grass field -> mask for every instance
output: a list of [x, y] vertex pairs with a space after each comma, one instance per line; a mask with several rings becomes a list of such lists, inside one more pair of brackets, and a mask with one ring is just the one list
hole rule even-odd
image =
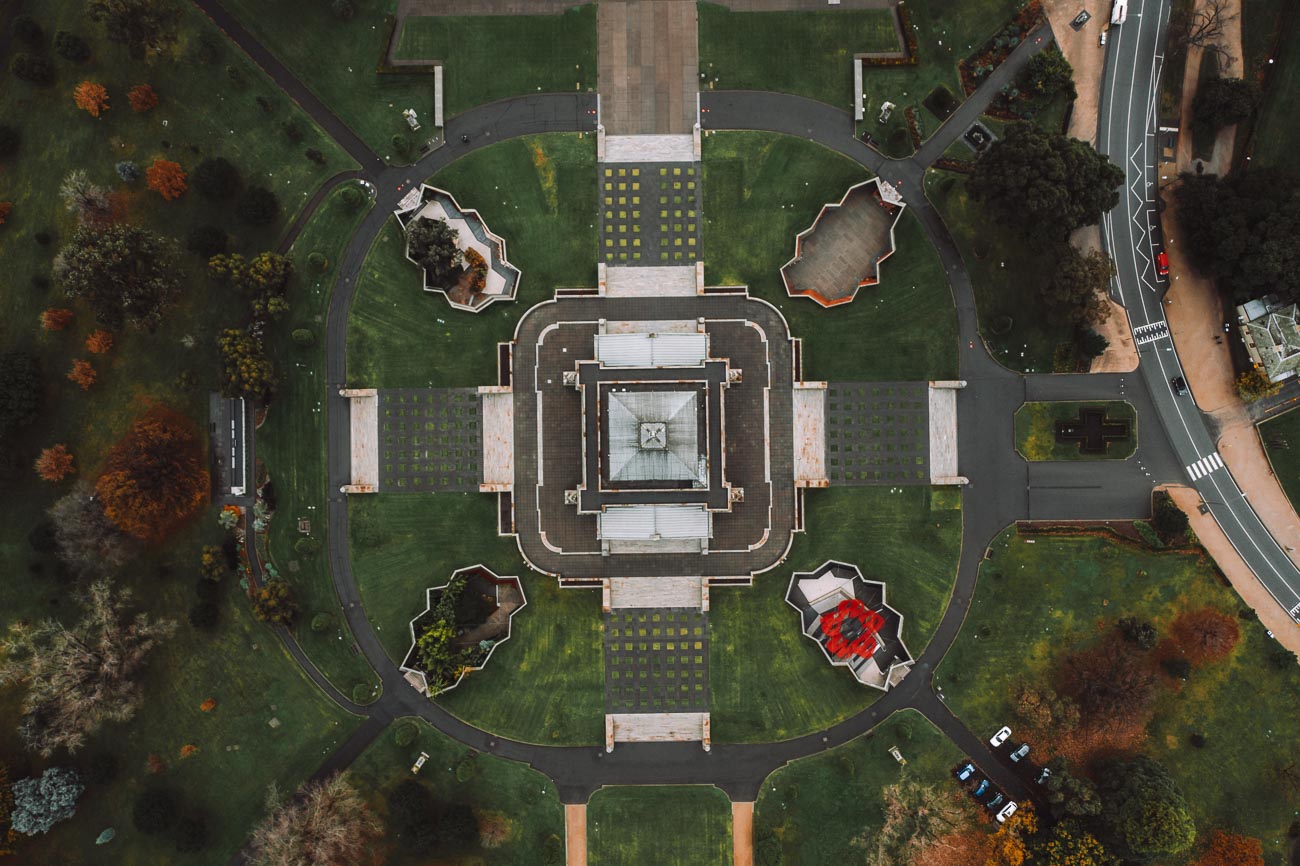
[[592, 866], [730, 866], [733, 855], [730, 800], [719, 788], [700, 786], [603, 787], [593, 795], [587, 807], [588, 853]]
[[929, 171], [926, 180], [926, 195], [939, 211], [960, 250], [974, 288], [981, 334], [995, 359], [1012, 370], [1024, 372], [1052, 372], [1056, 348], [1072, 343], [1072, 326], [1043, 316], [1043, 306], [1037, 286], [1051, 270], [1051, 253], [1033, 248], [1006, 228], [990, 224], [981, 206], [967, 195], [965, 178], [947, 172]]
[[[907, 775], [923, 783], [950, 784], [949, 768], [961, 758], [961, 752], [923, 716], [909, 709], [893, 714], [869, 734], [815, 756], [795, 761], [772, 773], [762, 785], [755, 809], [754, 836], [759, 862], [812, 863], [862, 863], [865, 853], [864, 840], [869, 840], [883, 824], [885, 804], [881, 790]], [[887, 750], [895, 745], [908, 762], [904, 770]], [[765, 852], [780, 852], [784, 860], [763, 860]]]
[[[1125, 401], [1061, 402], [1032, 402], [1023, 404], [1015, 414], [1016, 446], [1018, 452], [1028, 461], [1095, 460], [1100, 459], [1126, 459], [1134, 453], [1138, 444], [1137, 418], [1133, 406]], [[1099, 407], [1105, 410], [1105, 422], [1128, 422], [1129, 434], [1126, 438], [1107, 441], [1105, 451], [1094, 454], [1081, 452], [1078, 441], [1059, 442], [1056, 437], [1056, 422], [1077, 420], [1083, 408]]]
[[1284, 414], [1261, 424], [1258, 429], [1274, 471], [1293, 507], [1300, 513], [1300, 410], [1291, 410]]
[[[427, 67], [410, 73], [380, 73], [375, 70], [387, 46], [388, 17], [396, 12], [397, 0], [352, 0], [356, 14], [349, 22], [335, 18], [328, 3], [305, 6], [295, 0], [227, 0], [226, 7], [263, 44], [384, 159], [397, 163], [410, 163], [417, 145], [434, 135], [434, 78]], [[539, 91], [567, 91], [595, 85], [595, 14], [594, 5], [558, 16], [448, 18], [441, 25], [436, 19], [418, 18], [410, 32], [399, 35], [399, 56], [417, 56], [426, 49], [445, 64], [444, 113], [449, 118], [481, 103]], [[400, 111], [413, 107], [425, 125], [420, 133], [411, 133]], [[394, 137], [405, 143], [406, 153], [394, 149]]]
[[[1258, 112], [1253, 140], [1252, 167], [1269, 167], [1294, 170], [1293, 154], [1300, 139], [1300, 14], [1293, 7], [1288, 14], [1279, 15], [1271, 2], [1260, 2], [1258, 8], [1253, 4], [1244, 9], [1243, 33], [1248, 61], [1257, 59], [1261, 66], [1267, 62], [1264, 58], [1276, 38], [1279, 49], [1275, 63], [1267, 68], [1268, 85]], [[1284, 29], [1280, 31], [1268, 26], [1276, 21]]]
[[463, 207], [478, 209], [491, 230], [506, 240], [508, 257], [522, 272], [516, 302], [497, 303], [478, 313], [453, 310], [442, 296], [422, 291], [418, 269], [404, 258], [401, 231], [391, 220], [376, 240], [362, 270], [348, 326], [348, 381], [368, 387], [453, 387], [483, 384], [495, 380], [497, 342], [511, 339], [519, 317], [534, 304], [552, 296], [555, 287], [595, 285], [597, 181], [593, 140], [573, 134], [552, 134], [502, 142], [462, 158], [429, 180], [454, 194]]
[[[563, 851], [564, 830], [563, 809], [554, 786], [547, 778], [526, 765], [467, 749], [419, 719], [399, 719], [356, 760], [349, 771], [354, 783], [367, 797], [368, 802], [384, 820], [388, 819], [387, 793], [403, 780], [412, 778], [410, 769], [422, 752], [430, 756], [416, 779], [429, 787], [436, 802], [469, 804], [483, 829], [491, 827], [498, 839], [480, 839], [462, 849], [439, 844], [431, 850], [412, 851], [402, 845], [391, 830], [381, 844], [387, 866], [424, 866], [431, 863], [471, 863], [493, 866], [547, 863], [547, 852]], [[419, 733], [409, 746], [398, 746], [396, 732], [410, 725]]]
[[951, 378], [957, 374], [956, 319], [946, 275], [917, 220], [905, 211], [896, 231], [897, 250], [882, 266], [882, 284], [861, 290], [852, 303], [825, 310], [807, 298], [789, 298], [781, 281], [780, 269], [793, 254], [795, 235], [811, 224], [825, 203], [839, 200], [848, 187], [871, 177], [867, 171], [846, 158], [803, 139], [752, 132], [710, 134], [704, 145], [705, 196], [704, 257], [708, 285], [748, 284], [751, 293], [776, 305], [784, 313], [794, 335], [803, 338], [805, 378], [847, 381]]
[[959, 494], [922, 487], [861, 487], [808, 492], [806, 533], [797, 536], [785, 565], [756, 577], [753, 588], [714, 590], [710, 598], [712, 735], [716, 742], [762, 742], [790, 738], [825, 728], [868, 706], [882, 693], [858, 683], [846, 669], [831, 667], [816, 644], [801, 634], [797, 612], [784, 601], [793, 571], [811, 571], [830, 558], [857, 564], [867, 577], [886, 581], [888, 602], [904, 615], [903, 640], [915, 657], [924, 649], [945, 608], [954, 581], [960, 549], [961, 517]]
[[[295, 629], [297, 639], [319, 669], [346, 695], [372, 693], [380, 681], [363, 657], [352, 650], [354, 640], [338, 606], [326, 553], [328, 541], [324, 507], [327, 490], [326, 449], [324, 320], [337, 275], [337, 262], [370, 205], [367, 197], [364, 205], [353, 210], [344, 205], [342, 190], [349, 185], [364, 193], [360, 183], [349, 182], [332, 192], [302, 231], [289, 253], [297, 268], [287, 294], [291, 311], [279, 328], [286, 334], [295, 329], [307, 329], [317, 337], [314, 346], [304, 347], [284, 338], [272, 346], [272, 360], [283, 376], [271, 413], [257, 432], [257, 456], [267, 470], [276, 492], [277, 512], [269, 531], [271, 557], [281, 575], [292, 583], [302, 611]], [[293, 545], [304, 536], [297, 530], [300, 518], [311, 521], [311, 533], [321, 547], [314, 557], [296, 553]], [[318, 631], [309, 628], [314, 616], [321, 612], [333, 618], [330, 626]], [[326, 257], [324, 270], [313, 269], [307, 258], [315, 251]]]
[[[1012, 718], [1016, 683], [1043, 681], [1066, 650], [1099, 639], [1116, 640], [1113, 623], [1119, 617], [1136, 616], [1154, 624], [1162, 638], [1176, 614], [1208, 605], [1236, 617], [1241, 600], [1219, 580], [1208, 560], [1184, 553], [1161, 553], [1095, 536], [1039, 537], [1030, 544], [1010, 530], [993, 542], [991, 557], [981, 569], [978, 590], [960, 636], [936, 672], [934, 681], [946, 691], [948, 705], [975, 733], [987, 735]], [[1266, 658], [1275, 645], [1257, 622], [1241, 620], [1241, 640], [1229, 658], [1195, 669], [1186, 685], [1161, 689], [1144, 749], [1172, 772], [1189, 800], [1200, 833], [1216, 828], [1261, 838], [1269, 866], [1281, 866], [1295, 804], [1274, 774], [1280, 744], [1300, 741], [1300, 669], [1277, 670]], [[1187, 738], [1196, 731], [1205, 737], [1204, 747], [1194, 749]]]
[[555, 578], [532, 574], [524, 565], [513, 540], [496, 537], [496, 500], [479, 494], [381, 495], [350, 500], [353, 564], [365, 607], [390, 656], [399, 663], [410, 648], [409, 620], [424, 609], [424, 588], [443, 583], [456, 568], [482, 563], [501, 575], [521, 576], [529, 604], [512, 621], [513, 635], [494, 652], [486, 670], [470, 674], [457, 688], [438, 699], [448, 710], [476, 725], [505, 736], [538, 743], [589, 744], [603, 741], [603, 669], [599, 594], [559, 588]]

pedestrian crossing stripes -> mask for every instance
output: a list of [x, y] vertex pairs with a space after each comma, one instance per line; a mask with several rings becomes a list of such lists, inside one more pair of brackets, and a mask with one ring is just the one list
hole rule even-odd
[[1194, 481], [1206, 476], [1225, 466], [1222, 459], [1217, 451], [1207, 456], [1202, 458], [1186, 467], [1186, 470]]
[[1170, 334], [1167, 322], [1161, 321], [1143, 325], [1133, 329], [1133, 333], [1136, 345], [1141, 345], [1152, 342], [1169, 336]]

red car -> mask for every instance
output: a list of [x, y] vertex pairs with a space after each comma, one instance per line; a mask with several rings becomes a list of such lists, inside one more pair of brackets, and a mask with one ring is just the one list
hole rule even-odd
[[1157, 270], [1159, 276], [1167, 276], [1169, 273], [1169, 265], [1167, 253], [1163, 250], [1158, 253], [1156, 260]]

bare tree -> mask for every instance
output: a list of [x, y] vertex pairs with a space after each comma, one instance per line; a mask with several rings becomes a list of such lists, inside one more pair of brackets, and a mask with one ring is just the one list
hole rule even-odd
[[48, 512], [54, 527], [54, 536], [58, 557], [77, 577], [95, 579], [109, 576], [135, 554], [136, 544], [108, 520], [101, 505], [94, 497], [94, 490], [89, 482], [81, 481], [76, 484], [70, 492], [55, 502]]
[[277, 795], [273, 788], [267, 802], [274, 810], [253, 834], [253, 862], [259, 866], [354, 866], [374, 859], [374, 841], [383, 836], [384, 830], [381, 820], [370, 810], [343, 772], [321, 782], [305, 784], [287, 803], [276, 806]]
[[150, 651], [176, 628], [174, 621], [151, 621], [144, 612], [128, 618], [125, 608], [130, 596], [126, 590], [114, 594], [110, 580], [100, 580], [91, 585], [84, 600], [84, 618], [71, 629], [52, 619], [35, 625], [22, 621], [12, 625], [9, 638], [1, 641], [0, 686], [21, 682], [27, 685], [19, 731], [28, 747], [47, 757], [62, 746], [74, 753], [104, 721], [129, 721], [143, 701], [138, 676]]
[[1235, 60], [1222, 44], [1225, 25], [1239, 17], [1236, 13], [1229, 12], [1228, 0], [1203, 0], [1199, 6], [1190, 8], [1176, 7], [1170, 19], [1169, 39], [1170, 45], [1184, 51], [1189, 47], [1194, 46], [1214, 52], [1217, 56], [1221, 70], [1229, 69]]
[[90, 181], [86, 172], [81, 169], [75, 169], [64, 178], [59, 191], [69, 211], [75, 213], [81, 222], [93, 222], [106, 216], [111, 210], [107, 195], [102, 188]]
[[961, 796], [935, 785], [926, 785], [905, 774], [898, 782], [881, 789], [885, 805], [883, 826], [873, 837], [854, 840], [858, 845], [867, 848], [865, 862], [870, 866], [887, 866], [910, 861], [941, 838], [965, 829], [971, 825], [971, 809]]

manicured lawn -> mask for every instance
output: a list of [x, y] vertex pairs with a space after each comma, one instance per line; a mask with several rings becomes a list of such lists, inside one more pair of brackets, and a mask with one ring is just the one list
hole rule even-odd
[[[468, 749], [419, 719], [399, 719], [357, 759], [350, 769], [352, 779], [381, 817], [388, 821], [387, 793], [411, 775], [410, 768], [423, 752], [430, 756], [416, 779], [429, 787], [436, 802], [470, 805], [479, 821], [480, 831], [490, 827], [500, 841], [480, 839], [466, 847], [449, 847], [442, 842], [431, 849], [414, 851], [404, 846], [391, 829], [384, 842], [384, 863], [396, 866], [451, 862], [506, 866], [547, 863], [544, 852], [564, 849], [563, 807], [553, 784], [547, 778], [526, 765]], [[397, 731], [412, 725], [419, 731], [415, 741], [405, 747], [397, 745]]]
[[[1219, 580], [1209, 560], [1184, 553], [1159, 553], [1106, 538], [1085, 536], [1020, 538], [1011, 529], [994, 542], [990, 560], [983, 566], [975, 599], [960, 636], [935, 674], [951, 708], [975, 733], [987, 735], [1013, 718], [1016, 683], [1044, 681], [1065, 651], [1097, 641], [1119, 641], [1113, 622], [1122, 616], [1135, 616], [1153, 623], [1162, 639], [1178, 613], [1210, 606], [1236, 617], [1241, 600]], [[1144, 748], [1175, 775], [1190, 804], [1200, 834], [1215, 828], [1261, 838], [1269, 865], [1280, 866], [1288, 842], [1284, 832], [1294, 817], [1294, 804], [1283, 795], [1274, 772], [1282, 745], [1300, 741], [1300, 669], [1277, 670], [1266, 659], [1275, 645], [1257, 622], [1240, 620], [1241, 641], [1229, 657], [1195, 669], [1186, 684], [1162, 686]], [[1188, 744], [1192, 732], [1206, 737], [1201, 749]]]
[[915, 657], [923, 651], [941, 617], [953, 585], [960, 551], [961, 515], [959, 493], [920, 487], [859, 487], [810, 492], [807, 500], [806, 533], [797, 536], [785, 565], [756, 577], [754, 587], [716, 590], [710, 596], [712, 737], [719, 742], [760, 742], [791, 738], [825, 728], [867, 707], [882, 693], [858, 683], [846, 669], [831, 667], [816, 644], [801, 634], [797, 613], [784, 601], [792, 571], [811, 571], [830, 558], [857, 564], [867, 577], [886, 581], [888, 602], [904, 615], [903, 640]]
[[506, 240], [508, 258], [523, 271], [515, 303], [497, 303], [476, 314], [452, 309], [442, 296], [422, 291], [417, 268], [404, 258], [402, 236], [393, 220], [378, 237], [364, 265], [349, 322], [348, 381], [373, 387], [468, 386], [495, 382], [497, 342], [511, 339], [519, 317], [535, 303], [551, 297], [556, 287], [595, 285], [597, 252], [595, 221], [597, 182], [593, 140], [573, 134], [550, 134], [503, 142], [464, 157], [428, 181], [453, 193], [463, 207], [479, 209], [490, 229]]
[[[755, 809], [754, 840], [760, 862], [764, 851], [780, 851], [788, 863], [839, 863], [861, 862], [864, 855], [862, 840], [873, 837], [885, 821], [882, 789], [906, 775], [923, 783], [950, 784], [949, 770], [962, 756], [960, 751], [924, 717], [910, 709], [893, 714], [869, 734], [815, 756], [795, 761], [772, 773], [763, 784]], [[888, 752], [895, 745], [908, 763], [904, 770]]]
[[1252, 4], [1243, 10], [1243, 24], [1248, 58], [1252, 59], [1253, 47], [1261, 64], [1268, 62], [1263, 59], [1277, 34], [1269, 25], [1276, 21], [1285, 28], [1278, 40], [1279, 51], [1275, 63], [1267, 68], [1268, 86], [1260, 107], [1254, 132], [1251, 166], [1294, 170], [1294, 151], [1300, 140], [1300, 56], [1300, 14], [1292, 7], [1289, 15], [1279, 16], [1266, 1], [1257, 8]]
[[501, 735], [539, 743], [584, 744], [602, 742], [604, 712], [600, 596], [592, 591], [560, 590], [555, 578], [534, 574], [525, 567], [513, 540], [496, 537], [496, 498], [478, 494], [381, 494], [350, 499], [353, 564], [365, 606], [390, 656], [399, 663], [410, 648], [409, 620], [424, 609], [424, 588], [443, 583], [454, 569], [482, 562], [498, 574], [521, 576], [529, 604], [512, 621], [514, 634], [495, 651], [486, 669], [469, 675], [456, 689], [437, 699], [458, 716]]
[[[397, 0], [354, 0], [356, 15], [349, 21], [337, 20], [328, 3], [305, 6], [295, 0], [228, 0], [225, 6], [307, 86], [382, 157], [397, 164], [411, 161], [415, 146], [434, 136], [434, 82], [428, 67], [408, 73], [378, 73], [376, 67], [387, 47], [388, 17], [396, 12]], [[400, 36], [399, 54], [444, 61], [444, 114], [448, 118], [483, 102], [541, 91], [568, 91], [595, 86], [595, 13], [594, 5], [558, 16], [492, 16], [444, 19], [416, 18], [411, 31]], [[425, 128], [412, 134], [400, 112], [413, 107]], [[406, 142], [407, 153], [394, 149], [394, 137]]]
[[[281, 576], [292, 582], [302, 613], [294, 633], [310, 657], [343, 693], [368, 700], [380, 681], [363, 657], [353, 650], [353, 637], [341, 614], [333, 585], [326, 551], [328, 540], [324, 506], [326, 495], [326, 446], [324, 324], [326, 310], [337, 276], [337, 264], [356, 228], [370, 207], [369, 199], [354, 211], [344, 204], [342, 192], [348, 185], [363, 193], [360, 183], [352, 182], [335, 189], [321, 205], [289, 251], [296, 270], [287, 295], [291, 311], [280, 326], [285, 334], [298, 329], [310, 330], [317, 342], [307, 348], [285, 338], [273, 344], [272, 361], [283, 374], [271, 411], [257, 433], [257, 455], [273, 483], [277, 510], [269, 531], [271, 557]], [[315, 556], [300, 555], [293, 547], [304, 536], [297, 527], [300, 519], [310, 520], [311, 534], [321, 545]], [[317, 270], [307, 260], [314, 251], [326, 256], [325, 270]], [[322, 613], [331, 618], [330, 624], [318, 631], [310, 627], [314, 616]]]
[[1300, 512], [1300, 410], [1291, 410], [1284, 414], [1261, 424], [1258, 429], [1276, 476], [1294, 507]]
[[926, 195], [939, 211], [958, 246], [973, 284], [979, 317], [981, 335], [995, 359], [1011, 369], [1023, 372], [1051, 372], [1057, 347], [1072, 345], [1072, 326], [1044, 316], [1038, 285], [1050, 272], [1053, 262], [1050, 253], [1035, 248], [1008, 230], [989, 221], [981, 205], [967, 195], [964, 177], [941, 171], [929, 171], [926, 180]]
[[[1080, 402], [1061, 401], [1057, 402], [1031, 402], [1022, 405], [1015, 415], [1016, 449], [1025, 459], [1031, 461], [1090, 460], [1103, 459], [1126, 459], [1134, 453], [1138, 442], [1136, 413], [1132, 405], [1124, 401]], [[1086, 453], [1081, 450], [1077, 441], [1059, 442], [1056, 436], [1057, 422], [1078, 420], [1080, 411], [1085, 408], [1102, 408], [1105, 412], [1104, 423], [1123, 422], [1128, 423], [1129, 435], [1125, 438], [1105, 441], [1105, 450], [1098, 453]]]
[[748, 285], [752, 294], [776, 305], [784, 313], [794, 335], [803, 338], [805, 378], [847, 381], [941, 379], [957, 375], [956, 319], [947, 278], [918, 221], [905, 211], [896, 231], [897, 251], [883, 264], [881, 285], [861, 290], [852, 303], [825, 310], [807, 298], [789, 298], [781, 281], [780, 268], [793, 255], [795, 235], [810, 225], [825, 203], [839, 200], [848, 187], [871, 176], [858, 164], [804, 139], [751, 132], [710, 134], [704, 146], [705, 196], [704, 258], [708, 285]]
[[444, 114], [449, 117], [476, 106], [507, 97], [542, 91], [555, 92], [594, 90], [596, 83], [596, 5], [592, 4], [554, 15], [457, 17], [453, 16], [413, 16], [405, 19], [395, 56], [402, 60], [444, 60]]
[[719, 89], [755, 89], [793, 93], [849, 109], [853, 104], [852, 58], [858, 53], [894, 52], [901, 49], [891, 12], [885, 9], [782, 12], [735, 12], [714, 3], [699, 3], [699, 35], [701, 86]]
[[733, 855], [730, 800], [719, 788], [701, 786], [603, 787], [593, 795], [587, 806], [588, 853], [592, 866], [730, 866]]

